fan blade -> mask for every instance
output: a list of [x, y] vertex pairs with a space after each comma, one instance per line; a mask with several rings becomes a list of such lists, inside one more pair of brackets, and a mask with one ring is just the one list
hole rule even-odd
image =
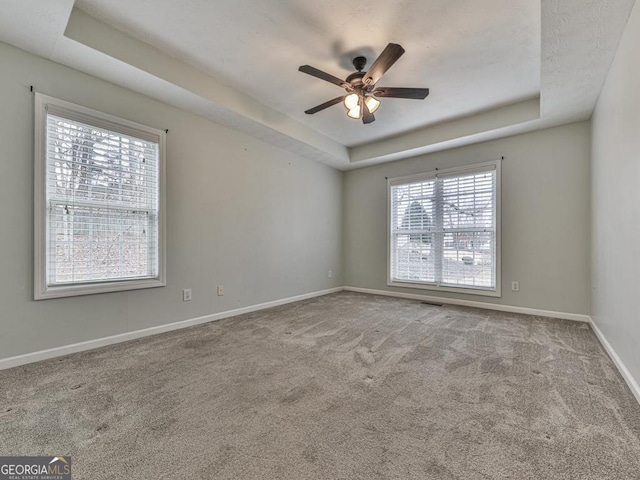
[[339, 103], [343, 101], [344, 97], [345, 96], [340, 96], [326, 102], [310, 109], [305, 111], [306, 114], [314, 114], [329, 107]]
[[405, 50], [398, 44], [389, 43], [380, 55], [374, 62], [363, 78], [364, 85], [372, 85], [376, 84], [388, 69], [404, 54]]
[[376, 97], [391, 97], [395, 98], [416, 99], [425, 99], [429, 94], [429, 88], [403, 88], [385, 87], [381, 87], [374, 90], [373, 93]]
[[375, 121], [375, 116], [370, 111], [366, 103], [363, 98], [361, 102], [361, 107], [363, 110], [363, 114], [362, 118], [363, 124], [369, 124]]
[[348, 83], [341, 79], [325, 72], [308, 65], [300, 66], [298, 70], [302, 72], [336, 85], [341, 87], [346, 88], [350, 86]]

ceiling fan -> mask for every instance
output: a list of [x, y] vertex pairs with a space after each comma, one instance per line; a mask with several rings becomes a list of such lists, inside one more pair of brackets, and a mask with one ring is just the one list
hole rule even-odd
[[360, 56], [353, 58], [353, 64], [357, 71], [351, 74], [344, 80], [308, 65], [300, 66], [298, 70], [302, 72], [334, 84], [345, 89], [348, 94], [338, 97], [305, 111], [306, 114], [314, 114], [329, 107], [342, 102], [346, 106], [349, 118], [361, 119], [365, 125], [375, 121], [374, 112], [380, 107], [380, 101], [374, 97], [386, 97], [424, 100], [429, 94], [429, 88], [414, 88], [376, 87], [376, 84], [384, 74], [406, 51], [398, 44], [389, 43], [367, 72], [362, 72], [367, 62], [366, 57]]

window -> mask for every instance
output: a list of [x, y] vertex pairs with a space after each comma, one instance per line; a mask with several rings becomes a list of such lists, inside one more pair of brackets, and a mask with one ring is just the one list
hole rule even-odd
[[35, 160], [35, 299], [40, 299], [163, 286], [164, 282], [164, 204], [164, 132], [36, 93]]
[[424, 288], [494, 296], [500, 296], [499, 266], [500, 238], [499, 220], [499, 202], [500, 166], [499, 161], [458, 169], [441, 171], [388, 180], [390, 222], [389, 235], [389, 285]]

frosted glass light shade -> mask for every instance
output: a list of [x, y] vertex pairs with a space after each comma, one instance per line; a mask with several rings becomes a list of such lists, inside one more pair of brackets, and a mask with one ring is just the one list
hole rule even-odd
[[381, 102], [376, 99], [373, 97], [367, 97], [365, 101], [370, 113], [374, 113], [379, 107]]
[[357, 119], [361, 118], [361, 110], [360, 105], [356, 105], [353, 109], [352, 107], [348, 112], [348, 116], [351, 118]]
[[360, 99], [359, 95], [355, 93], [354, 93], [347, 95], [344, 99], [344, 103], [345, 107], [349, 110], [351, 110], [357, 106], [359, 105]]

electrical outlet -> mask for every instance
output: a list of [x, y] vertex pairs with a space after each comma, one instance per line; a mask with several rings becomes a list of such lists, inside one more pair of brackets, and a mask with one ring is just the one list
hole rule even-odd
[[183, 300], [184, 302], [191, 301], [192, 299], [192, 290], [190, 289], [184, 289], [183, 292]]
[[218, 285], [217, 288], [217, 296], [223, 296], [224, 294], [224, 286], [222, 285]]
[[333, 273], [330, 269], [328, 272], [328, 278], [333, 278]]
[[517, 281], [513, 281], [511, 287], [512, 291], [518, 292], [519, 290], [519, 282]]

